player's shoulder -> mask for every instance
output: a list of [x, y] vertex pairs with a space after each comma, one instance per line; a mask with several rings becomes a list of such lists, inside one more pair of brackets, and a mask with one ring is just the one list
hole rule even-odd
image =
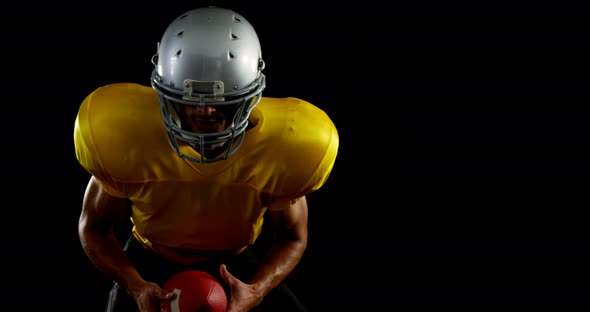
[[95, 89], [95, 92], [109, 93], [110, 92], [122, 92], [135, 91], [142, 90], [149, 87], [132, 82], [115, 82], [117, 83], [112, 83], [100, 86]]
[[121, 82], [117, 83], [113, 83], [97, 87], [86, 97], [94, 101], [118, 99], [123, 99], [129, 96], [135, 95], [148, 94], [153, 93], [153, 89], [137, 83], [127, 83]]
[[146, 107], [152, 108], [157, 102], [157, 97], [154, 92], [153, 88], [144, 86], [136, 83], [114, 83], [98, 87], [88, 94], [81, 103], [78, 115], [82, 117], [83, 114], [88, 117], [92, 116], [93, 120], [108, 118], [116, 118], [116, 116], [143, 113]]
[[270, 97], [263, 97], [258, 106], [262, 114], [267, 121], [288, 124], [297, 123], [301, 123], [302, 125], [309, 124], [309, 122], [316, 121], [332, 125], [332, 121], [325, 111], [308, 101], [300, 98], [292, 97], [284, 97], [280, 98]]
[[272, 153], [265, 153], [264, 163], [274, 167], [273, 171], [278, 175], [282, 172], [290, 178], [282, 182], [283, 189], [279, 193], [302, 195], [321, 186], [332, 168], [337, 154], [339, 143], [339, 137], [335, 125], [328, 114], [317, 106], [303, 99], [292, 97], [285, 98], [266, 98], [260, 102], [260, 127], [257, 133], [262, 138], [261, 142], [270, 149]]
[[329, 136], [337, 135], [336, 127], [329, 115], [322, 109], [308, 101], [300, 98], [292, 97], [286, 97], [282, 98], [262, 98], [260, 105], [259, 103], [265, 129], [271, 129], [278, 133], [289, 136], [291, 140], [296, 139], [316, 140], [324, 137], [320, 134], [326, 134]]
[[[268, 146], [273, 146], [273, 157], [282, 161], [291, 163], [302, 161], [307, 165], [316, 161], [322, 161], [326, 155], [334, 152], [338, 149], [339, 141], [338, 132], [334, 123], [328, 114], [317, 106], [303, 99], [292, 97], [284, 98], [265, 98], [260, 102], [261, 126], [258, 133], [267, 141]], [[299, 157], [303, 151], [307, 157]], [[281, 153], [286, 159], [279, 157]]]
[[166, 153], [169, 148], [161, 118], [159, 101], [152, 88], [132, 83], [116, 83], [97, 88], [86, 98], [79, 111], [75, 124], [74, 140], [77, 156], [81, 164], [94, 174], [109, 175], [122, 180], [138, 178], [137, 174], [143, 174], [144, 171], [135, 172], [136, 168], [140, 168], [162, 153]]
[[308, 101], [300, 98], [294, 97], [263, 97], [261, 100], [259, 105], [264, 108], [270, 110], [274, 110], [282, 112], [291, 112], [297, 110], [308, 110], [315, 113], [324, 113], [320, 108]]

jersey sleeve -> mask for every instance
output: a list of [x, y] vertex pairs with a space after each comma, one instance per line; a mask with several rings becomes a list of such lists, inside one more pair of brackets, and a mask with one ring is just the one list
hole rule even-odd
[[339, 137], [336, 128], [330, 123], [332, 125], [326, 134], [325, 145], [325, 152], [306, 184], [302, 190], [302, 195], [305, 195], [317, 190], [324, 185], [333, 169], [338, 151], [339, 143]]
[[88, 172], [96, 178], [106, 192], [116, 197], [127, 197], [123, 185], [112, 178], [102, 164], [100, 154], [98, 148], [95, 143], [94, 130], [95, 127], [101, 127], [100, 123], [96, 124], [92, 117], [94, 103], [97, 93], [101, 89], [97, 89], [84, 99], [80, 107], [75, 120], [74, 131], [74, 145], [76, 158], [81, 166]]
[[326, 182], [334, 168], [339, 146], [339, 135], [333, 122], [325, 112], [312, 104], [300, 99], [288, 99], [294, 105], [289, 105], [292, 112], [285, 120], [286, 126], [281, 141], [286, 143], [275, 142], [274, 155], [281, 154], [281, 160], [286, 165], [279, 165], [278, 168], [286, 168], [285, 171], [277, 170], [277, 172], [283, 172], [283, 176], [278, 179], [279, 191], [273, 194], [274, 198], [287, 197], [292, 200], [311, 193], [321, 188]]

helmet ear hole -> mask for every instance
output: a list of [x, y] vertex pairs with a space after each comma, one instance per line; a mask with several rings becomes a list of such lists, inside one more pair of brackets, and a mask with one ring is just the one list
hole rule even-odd
[[155, 66], [157, 66], [158, 60], [158, 53], [160, 44], [158, 41], [157, 45], [156, 52], [151, 58], [151, 63]]
[[260, 58], [259, 61], [259, 70], [261, 71], [265, 69], [265, 64], [264, 60]]

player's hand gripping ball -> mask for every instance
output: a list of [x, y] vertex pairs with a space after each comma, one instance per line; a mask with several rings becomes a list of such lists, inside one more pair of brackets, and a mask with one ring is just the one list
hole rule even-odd
[[197, 270], [188, 270], [177, 273], [168, 279], [162, 286], [165, 289], [175, 293], [175, 297], [170, 300], [161, 300], [161, 312], [225, 312], [228, 304], [225, 290], [216, 278], [206, 272]]

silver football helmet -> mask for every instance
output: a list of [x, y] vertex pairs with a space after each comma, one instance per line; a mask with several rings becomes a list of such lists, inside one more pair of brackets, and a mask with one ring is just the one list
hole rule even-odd
[[[231, 10], [215, 7], [207, 7], [192, 10], [184, 13], [171, 22], [165, 31], [151, 62], [155, 65], [151, 78], [151, 84], [159, 96], [164, 124], [167, 131], [170, 145], [181, 157], [201, 163], [218, 161], [226, 159], [236, 151], [243, 141], [250, 113], [260, 100], [262, 91], [265, 87], [264, 65], [259, 39], [252, 25], [241, 15]], [[224, 130], [215, 132], [196, 132], [182, 123], [178, 113], [180, 105], [188, 105], [200, 107], [211, 106], [231, 114]], [[201, 157], [195, 158], [180, 152], [179, 141], [189, 144]]]

